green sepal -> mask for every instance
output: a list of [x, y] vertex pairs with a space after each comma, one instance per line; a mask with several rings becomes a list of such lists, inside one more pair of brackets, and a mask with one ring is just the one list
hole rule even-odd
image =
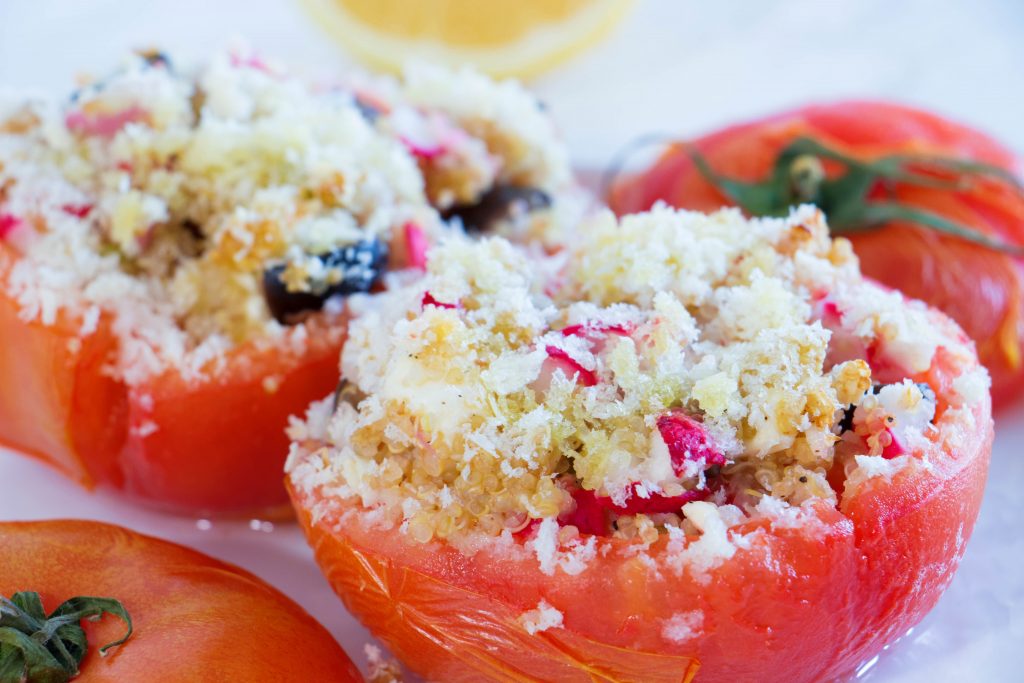
[[45, 647], [30, 636], [12, 627], [0, 627], [0, 643], [4, 648], [4, 667], [8, 678], [0, 679], [1, 683], [63, 683], [70, 679], [70, 674]]
[[131, 617], [121, 603], [115, 599], [94, 597], [75, 597], [66, 601], [61, 605], [50, 615], [51, 619], [58, 617], [69, 615], [78, 620], [85, 618], [94, 620], [108, 614], [119, 617], [126, 625], [127, 629], [124, 636], [99, 648], [99, 653], [104, 654], [110, 649], [126, 642], [133, 632], [133, 627]]
[[[810, 138], [803, 137], [795, 139], [779, 152], [770, 176], [760, 182], [742, 182], [720, 175], [712, 169], [705, 158], [692, 145], [686, 149], [700, 175], [747, 213], [754, 216], [785, 216], [794, 207], [804, 203], [814, 203], [827, 215], [832, 233], [846, 234], [875, 229], [890, 221], [902, 221], [943, 234], [953, 236], [987, 248], [1016, 256], [1024, 256], [1024, 246], [1008, 243], [973, 228], [920, 208], [894, 201], [869, 200], [868, 195], [875, 186], [901, 183], [953, 191], [963, 191], [976, 179], [985, 177], [1007, 182], [1021, 192], [1021, 182], [1005, 169], [983, 163], [930, 155], [896, 154], [869, 161], [863, 161], [846, 155]], [[790, 174], [795, 162], [802, 156], [839, 164], [845, 168], [842, 174], [829, 178], [823, 176], [806, 196], [797, 196]], [[928, 174], [924, 169], [959, 176], [952, 180]]]
[[132, 634], [131, 618], [121, 603], [110, 598], [79, 597], [68, 599], [47, 617], [38, 592], [18, 592], [10, 600], [0, 595], [0, 683], [64, 683], [77, 675], [88, 648], [87, 638], [80, 624], [81, 619], [100, 619], [105, 613], [117, 616], [125, 622], [127, 630], [123, 637], [100, 648], [101, 655], [111, 648], [124, 643]]

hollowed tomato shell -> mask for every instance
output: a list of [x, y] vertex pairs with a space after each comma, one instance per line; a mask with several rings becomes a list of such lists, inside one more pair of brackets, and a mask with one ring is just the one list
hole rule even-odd
[[[902, 222], [891, 222], [877, 229], [848, 234], [866, 275], [950, 314], [977, 343], [981, 360], [991, 371], [993, 399], [998, 407], [1018, 398], [1024, 388], [1024, 260]], [[770, 175], [780, 151], [797, 137], [809, 137], [856, 159], [871, 160], [894, 154], [936, 155], [986, 163], [1013, 173], [1021, 168], [1014, 154], [978, 131], [924, 111], [889, 103], [855, 101], [809, 106], [718, 131], [686, 143], [699, 151], [718, 174], [746, 182], [762, 181]], [[884, 188], [880, 199], [895, 200], [944, 217], [1011, 244], [1024, 244], [1024, 195], [1014, 183], [990, 177], [973, 177], [955, 191], [896, 182]], [[681, 143], [671, 145], [651, 167], [615, 182], [607, 200], [619, 214], [645, 210], [659, 200], [680, 208], [710, 212], [733, 202], [701, 175]], [[827, 167], [829, 174], [841, 170]]]
[[330, 634], [298, 605], [254, 575], [184, 547], [104, 523], [75, 520], [54, 520], [35, 522], [0, 522], [0, 594], [9, 597], [16, 591], [38, 591], [48, 613], [69, 598], [80, 596], [110, 597], [120, 601], [133, 619], [134, 633], [128, 641], [100, 657], [96, 648], [120, 638], [126, 632], [123, 622], [112, 616], [82, 623], [91, 646], [81, 664], [76, 683], [220, 681], [287, 682], [327, 681], [341, 683], [363, 681], [356, 668]]
[[[94, 333], [81, 335], [81, 321], [64, 313], [51, 325], [21, 319], [19, 303], [5, 290], [0, 292], [0, 444], [37, 457], [87, 487], [100, 486], [115, 489], [148, 505], [174, 512], [201, 514], [279, 514], [287, 509], [287, 496], [280, 477], [289, 442], [284, 432], [288, 416], [301, 413], [309, 402], [330, 392], [339, 379], [338, 358], [343, 334], [335, 327], [314, 323], [304, 351], [250, 343], [242, 344], [227, 353], [222, 370], [202, 381], [188, 381], [173, 369], [131, 387], [109, 373], [119, 345], [109, 315], [103, 314]], [[0, 283], [4, 282], [18, 255], [0, 241]]]
[[[941, 347], [930, 370], [915, 379], [929, 381], [939, 394], [940, 418], [928, 444], [914, 451], [908, 464], [890, 475], [857, 473], [838, 485], [841, 500], [836, 507], [823, 501], [802, 507], [796, 520], [750, 519], [729, 531], [743, 541], [732, 556], [701, 572], [689, 567], [673, 571], [665, 538], [642, 553], [631, 541], [597, 537], [594, 555], [580, 574], [543, 573], [535, 553], [520, 540], [489, 543], [469, 555], [442, 541], [419, 545], [394, 528], [380, 527], [357, 500], [336, 498], [322, 488], [290, 482], [290, 493], [319, 565], [347, 607], [412, 670], [430, 680], [461, 681], [499, 680], [632, 681], [825, 681], [843, 678], [918, 621], [931, 609], [953, 576], [974, 525], [982, 497], [992, 442], [991, 407], [987, 395], [970, 408], [949, 409], [951, 378], [978, 363], [971, 353], [952, 353]], [[526, 615], [542, 602], [561, 613], [561, 624], [530, 635]], [[941, 316], [935, 318], [962, 344], [971, 345], [962, 332]]]

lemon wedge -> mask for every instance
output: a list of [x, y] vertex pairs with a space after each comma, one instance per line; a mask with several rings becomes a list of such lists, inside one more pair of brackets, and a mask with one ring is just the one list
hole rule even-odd
[[302, 0], [318, 24], [354, 55], [378, 68], [396, 72], [408, 60], [423, 60], [454, 66], [469, 64], [494, 76], [530, 76], [550, 68], [577, 54], [606, 36], [631, 8], [632, 0]]

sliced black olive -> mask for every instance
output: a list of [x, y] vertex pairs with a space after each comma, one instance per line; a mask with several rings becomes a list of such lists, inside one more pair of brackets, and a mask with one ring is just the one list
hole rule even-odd
[[205, 237], [199, 224], [190, 219], [185, 219], [182, 223], [182, 228], [193, 238], [198, 241], [203, 241]]
[[856, 406], [850, 403], [844, 410], [843, 415], [838, 425], [840, 433], [853, 430], [853, 419]]
[[387, 265], [388, 252], [386, 244], [376, 238], [337, 248], [320, 257], [327, 268], [340, 270], [342, 279], [329, 287], [330, 295], [341, 294], [349, 294], [369, 291], [380, 279]]
[[387, 246], [375, 238], [338, 248], [317, 257], [328, 271], [334, 274], [330, 282], [309, 282], [309, 291], [290, 291], [282, 280], [286, 264], [273, 264], [263, 272], [263, 287], [264, 295], [271, 313], [278, 322], [288, 324], [296, 315], [304, 312], [320, 310], [327, 299], [336, 295], [345, 295], [368, 291], [381, 279], [387, 263]]
[[545, 192], [537, 188], [505, 185], [498, 185], [483, 195], [476, 204], [456, 206], [444, 214], [446, 219], [459, 218], [466, 232], [490, 232], [497, 228], [500, 223], [531, 212], [549, 208], [551, 204], [551, 197]]
[[293, 320], [293, 316], [302, 312], [319, 310], [323, 305], [326, 297], [309, 292], [299, 291], [289, 291], [281, 278], [285, 270], [285, 264], [275, 264], [267, 268], [263, 274], [263, 293], [271, 313], [278, 322], [286, 324]]

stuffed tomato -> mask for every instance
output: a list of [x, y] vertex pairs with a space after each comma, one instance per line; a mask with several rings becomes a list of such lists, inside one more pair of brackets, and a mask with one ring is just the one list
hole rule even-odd
[[1014, 399], [1024, 386], [1022, 319], [1024, 315], [1024, 197], [1018, 177], [1018, 159], [1008, 150], [977, 131], [924, 111], [886, 103], [847, 102], [812, 106], [721, 130], [687, 143], [672, 144], [652, 167], [616, 183], [608, 197], [613, 209], [623, 214], [646, 209], [659, 200], [680, 208], [707, 211], [734, 204], [750, 215], [777, 215], [798, 202], [816, 203], [827, 215], [833, 232], [851, 239], [866, 275], [940, 309], [952, 318], [977, 342], [980, 358], [993, 377], [992, 395], [997, 407]]
[[661, 208], [616, 220], [608, 214], [588, 223], [568, 252], [550, 261], [531, 260], [499, 238], [475, 244], [452, 240], [431, 252], [426, 278], [357, 308], [341, 358], [348, 384], [293, 425], [288, 487], [318, 561], [345, 604], [410, 668], [430, 680], [819, 681], [843, 677], [924, 616], [953, 577], [980, 506], [992, 438], [988, 378], [968, 337], [943, 314], [861, 277], [849, 241], [830, 238], [823, 214], [807, 206], [785, 218], [745, 220], [736, 209], [707, 215]]
[[[5, 632], [2, 661], [7, 680], [96, 682], [233, 680], [256, 681], [328, 681], [342, 683], [363, 681], [357, 669], [327, 631], [295, 603], [263, 581], [245, 571], [183, 547], [108, 524], [76, 520], [51, 520], [35, 522], [1, 522], [0, 532], [0, 602], [3, 606], [0, 622]], [[78, 618], [57, 629], [57, 622], [71, 613]], [[15, 631], [25, 638], [11, 638]], [[20, 618], [25, 611], [32, 619]]]
[[220, 54], [199, 72], [181, 72], [161, 53], [138, 54], [112, 75], [82, 88], [61, 106], [23, 99], [0, 103], [0, 443], [42, 458], [85, 485], [104, 485], [166, 510], [221, 514], [289, 509], [279, 473], [287, 450], [286, 419], [338, 384], [337, 356], [345, 333], [347, 295], [383, 288], [390, 272], [400, 278], [422, 269], [427, 247], [446, 231], [499, 231], [516, 239], [546, 243], [579, 207], [563, 147], [535, 99], [515, 85], [495, 83], [475, 74], [415, 68], [399, 81], [353, 77], [335, 84], [309, 85], [242, 49]]

